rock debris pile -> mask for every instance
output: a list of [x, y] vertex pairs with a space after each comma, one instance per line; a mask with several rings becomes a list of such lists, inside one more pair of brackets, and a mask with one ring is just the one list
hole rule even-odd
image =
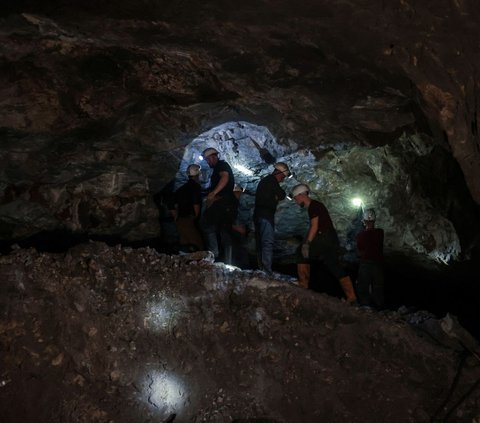
[[[209, 253], [181, 256], [161, 255], [151, 248], [134, 249], [91, 242], [74, 247], [66, 253], [54, 254], [20, 249], [0, 258], [0, 413], [2, 422], [256, 422], [364, 422], [368, 421], [427, 422], [435, 415], [441, 418], [449, 412], [451, 421], [470, 422], [480, 418], [480, 390], [474, 390], [460, 402], [461, 397], [480, 377], [480, 364], [473, 353], [463, 362], [459, 350], [439, 343], [431, 336], [423, 335], [394, 312], [374, 313], [347, 306], [339, 300], [299, 288], [292, 282], [267, 278], [261, 272], [243, 271], [212, 263]], [[455, 389], [448, 395], [461, 361], [462, 366]]]

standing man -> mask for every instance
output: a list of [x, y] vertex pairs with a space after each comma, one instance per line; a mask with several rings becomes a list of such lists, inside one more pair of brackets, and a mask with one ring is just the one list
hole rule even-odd
[[244, 269], [249, 267], [249, 261], [248, 252], [246, 247], [248, 234], [249, 230], [248, 226], [251, 221], [251, 210], [245, 203], [243, 194], [245, 190], [240, 186], [236, 184], [235, 185], [233, 192], [236, 199], [238, 207], [237, 211], [237, 215], [234, 221], [232, 228], [233, 256], [233, 264], [236, 266]]
[[186, 252], [191, 252], [205, 249], [199, 228], [199, 220], [201, 209], [201, 203], [200, 166], [196, 164], [190, 164], [187, 169], [188, 181], [183, 185], [174, 193], [173, 202], [173, 207], [170, 211], [174, 219], [179, 236], [180, 250]]
[[235, 184], [232, 169], [228, 163], [219, 159], [217, 150], [211, 147], [204, 150], [202, 155], [213, 172], [210, 179], [210, 189], [206, 199], [206, 209], [203, 218], [203, 226], [207, 248], [214, 253], [216, 260], [220, 255], [219, 243], [223, 248], [223, 261], [228, 264], [232, 264], [232, 244], [231, 233], [232, 227], [237, 211], [237, 201], [233, 193], [233, 189]]
[[257, 255], [259, 268], [268, 273], [272, 273], [273, 250], [274, 238], [274, 218], [278, 203], [286, 197], [285, 191], [280, 187], [280, 183], [291, 174], [288, 165], [282, 162], [279, 162], [274, 165], [274, 171], [269, 175], [263, 178], [258, 184], [255, 196], [254, 221], [256, 234], [257, 248]]
[[383, 253], [384, 233], [383, 229], [375, 228], [376, 215], [374, 209], [370, 208], [364, 211], [363, 216], [363, 224], [365, 229], [358, 234], [356, 238], [357, 244], [357, 253], [360, 260], [357, 283], [357, 288], [360, 305], [378, 308], [380, 309], [384, 307], [384, 285], [383, 262]]
[[308, 210], [310, 225], [307, 233], [301, 246], [301, 254], [304, 259], [315, 260], [321, 261], [326, 267], [339, 281], [348, 303], [356, 303], [356, 298], [352, 282], [345, 270], [341, 265], [339, 259], [339, 240], [328, 211], [324, 204], [309, 197], [309, 186], [301, 184], [294, 187], [292, 196], [297, 204]]

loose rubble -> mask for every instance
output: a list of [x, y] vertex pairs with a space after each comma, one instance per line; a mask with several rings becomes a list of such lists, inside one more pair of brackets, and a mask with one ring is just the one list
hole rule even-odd
[[[49, 254], [20, 249], [0, 258], [0, 344], [1, 348], [0, 383], [0, 406], [2, 422], [259, 422], [363, 422], [370, 421], [409, 422], [430, 422], [433, 415], [440, 419], [450, 412], [449, 421], [470, 422], [480, 420], [480, 390], [475, 390], [456, 406], [457, 401], [480, 379], [480, 363], [475, 354], [476, 344], [456, 326], [453, 316], [438, 322], [433, 316], [411, 318], [413, 325], [407, 322], [405, 311], [376, 313], [348, 306], [340, 300], [299, 288], [291, 278], [276, 280], [254, 271], [245, 271], [215, 263], [208, 252], [182, 256], [163, 255], [150, 248], [134, 249], [91, 242], [77, 246], [63, 254]], [[462, 367], [453, 394], [449, 392], [461, 361]], [[460, 361], [465, 351], [471, 351], [466, 360]]]

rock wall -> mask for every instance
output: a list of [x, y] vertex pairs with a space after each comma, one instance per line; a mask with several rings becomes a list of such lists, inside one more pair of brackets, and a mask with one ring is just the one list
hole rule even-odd
[[[235, 176], [253, 192], [259, 177], [270, 172], [271, 160], [282, 159], [293, 165], [297, 181], [312, 184], [316, 195], [327, 202], [344, 240], [355, 211], [346, 208], [346, 197], [357, 190], [380, 210], [381, 224], [390, 236], [389, 249], [404, 253], [416, 252], [441, 261], [467, 257], [470, 247], [479, 242], [467, 227], [478, 227], [478, 144], [476, 103], [478, 46], [474, 44], [478, 7], [471, 1], [443, 2], [434, 10], [428, 2], [379, 4], [362, 1], [337, 2], [325, 1], [299, 5], [286, 1], [279, 4], [234, 5], [227, 1], [205, 4], [195, 1], [188, 7], [162, 2], [143, 2], [139, 7], [126, 0], [117, 3], [57, 2], [47, 5], [33, 1], [13, 3], [4, 11], [0, 33], [0, 122], [2, 147], [0, 151], [0, 238], [5, 242], [14, 242], [42, 232], [56, 230], [92, 237], [114, 237], [135, 242], [160, 236], [162, 230], [153, 196], [179, 176], [188, 163], [191, 146], [217, 145], [229, 160], [251, 165], [250, 159], [255, 156], [250, 180], [238, 169]], [[246, 147], [245, 139], [221, 137], [217, 128], [228, 123], [266, 129], [267, 138], [256, 129], [247, 134], [251, 148], [230, 148], [233, 142]], [[280, 239], [301, 236], [304, 227], [296, 213], [286, 206], [279, 223]], [[439, 159], [441, 163], [433, 174], [426, 162]], [[455, 168], [456, 159], [464, 176]]]

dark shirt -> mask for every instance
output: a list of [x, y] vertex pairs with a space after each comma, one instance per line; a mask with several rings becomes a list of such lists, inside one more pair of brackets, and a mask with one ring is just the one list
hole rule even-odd
[[326, 233], [333, 230], [334, 232], [334, 227], [328, 211], [324, 204], [316, 200], [312, 200], [308, 208], [308, 212], [310, 220], [318, 216], [318, 229], [319, 233]]
[[263, 178], [258, 184], [255, 197], [255, 203], [254, 218], [265, 218], [270, 220], [273, 222], [278, 202], [282, 200], [286, 197], [286, 193], [280, 186], [276, 178], [272, 174]]
[[175, 204], [177, 204], [178, 210], [178, 217], [184, 217], [195, 216], [194, 205], [201, 205], [201, 186], [197, 182], [190, 178], [186, 183], [179, 188], [175, 193]]
[[371, 229], [366, 229], [359, 233], [356, 238], [357, 242], [357, 249], [359, 257], [361, 261], [368, 261], [383, 262], [383, 253], [384, 231], [379, 228], [373, 228]]
[[233, 196], [233, 190], [235, 182], [233, 173], [231, 168], [229, 164], [223, 160], [219, 160], [213, 168], [213, 172], [210, 179], [210, 190], [214, 189], [220, 181], [221, 177], [220, 172], [227, 172], [229, 177], [228, 182], [224, 188], [216, 194], [221, 197]]

